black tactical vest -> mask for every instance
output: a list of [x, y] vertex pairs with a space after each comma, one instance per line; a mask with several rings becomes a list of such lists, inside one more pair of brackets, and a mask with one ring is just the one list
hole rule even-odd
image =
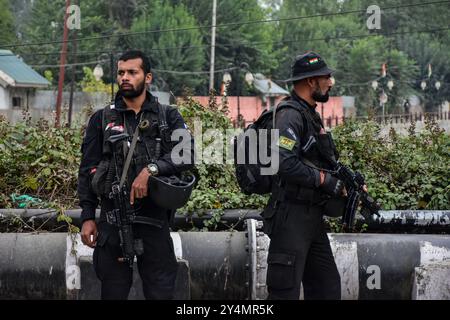
[[[128, 172], [127, 180], [129, 187], [134, 180], [144, 167], [150, 163], [154, 163], [161, 157], [170, 152], [172, 148], [171, 135], [171, 131], [167, 122], [167, 114], [171, 107], [167, 105], [156, 103], [158, 111], [142, 110], [138, 126], [138, 138], [130, 166]], [[102, 160], [98, 166], [92, 181], [92, 186], [95, 193], [99, 195], [108, 195], [111, 190], [111, 184], [115, 175], [115, 171], [112, 146], [108, 141], [109, 137], [116, 134], [124, 133], [128, 133], [129, 137], [129, 141], [117, 144], [115, 150], [119, 175], [121, 174], [134, 132], [133, 128], [126, 122], [124, 113], [117, 110], [113, 103], [103, 109], [102, 123], [103, 137], [103, 145]], [[156, 140], [160, 139], [159, 148]]]
[[299, 159], [305, 159], [308, 161], [313, 163], [316, 167], [327, 170], [332, 169], [328, 161], [326, 161], [324, 155], [337, 160], [339, 156], [335, 145], [332, 138], [331, 133], [320, 134], [320, 132], [323, 127], [322, 121], [318, 112], [314, 110], [314, 114], [309, 110], [309, 106], [296, 100], [292, 99], [288, 103], [294, 103], [301, 112], [303, 121], [303, 131], [301, 134], [301, 147], [298, 155]]
[[[337, 160], [339, 156], [331, 135], [330, 133], [320, 134], [323, 125], [320, 116], [317, 112], [311, 112], [310, 107], [304, 103], [291, 98], [285, 102], [295, 106], [298, 111], [302, 114], [303, 124], [303, 132], [300, 133], [300, 145], [298, 157], [305, 165], [319, 169], [323, 169], [328, 170], [333, 169], [327, 160], [325, 160], [325, 155], [333, 158]], [[270, 203], [274, 203], [272, 209], [274, 209], [279, 201], [289, 200], [309, 204], [315, 204], [322, 203], [330, 197], [317, 189], [303, 187], [295, 184], [285, 183], [277, 175], [276, 182], [273, 186]], [[266, 212], [265, 216], [272, 216], [274, 212]]]

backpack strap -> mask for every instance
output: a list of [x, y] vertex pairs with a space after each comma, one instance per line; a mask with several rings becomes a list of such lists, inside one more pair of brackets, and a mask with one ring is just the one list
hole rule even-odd
[[[294, 100], [283, 100], [276, 108], [276, 112], [286, 108], [290, 108], [295, 110], [299, 112], [302, 115], [303, 123], [305, 129], [308, 128], [310, 132], [311, 130], [311, 124], [314, 120], [311, 115], [310, 115], [302, 104]], [[274, 124], [273, 129], [275, 126], [275, 113], [274, 112], [273, 123]]]
[[299, 112], [303, 115], [305, 114], [304, 109], [303, 111], [303, 106], [299, 103], [295, 101], [291, 100], [285, 100], [279, 103], [278, 106], [274, 107], [272, 112], [273, 126], [272, 128], [275, 128], [276, 120], [276, 116], [277, 112], [282, 110], [283, 109], [290, 108], [295, 110]]

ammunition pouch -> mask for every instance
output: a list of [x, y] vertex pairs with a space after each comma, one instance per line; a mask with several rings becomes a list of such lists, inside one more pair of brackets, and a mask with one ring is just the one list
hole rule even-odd
[[337, 155], [335, 146], [330, 132], [329, 132], [325, 134], [321, 134], [317, 135], [318, 141], [318, 148], [321, 155], [327, 159], [332, 159], [332, 161], [336, 161], [336, 155]]
[[111, 181], [108, 181], [108, 174], [110, 170], [110, 160], [102, 160], [98, 165], [96, 169], [95, 173], [92, 179], [91, 184], [92, 189], [96, 195], [101, 196], [108, 195], [111, 190]]

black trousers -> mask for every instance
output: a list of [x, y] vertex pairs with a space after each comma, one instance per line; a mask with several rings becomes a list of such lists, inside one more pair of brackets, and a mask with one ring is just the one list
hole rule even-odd
[[[167, 223], [160, 229], [152, 226], [137, 224], [133, 225], [134, 238], [143, 240], [144, 253], [137, 257], [137, 261], [138, 271], [142, 280], [144, 295], [146, 299], [172, 299], [173, 297], [178, 265], [177, 264], [172, 241]], [[119, 262], [118, 258], [123, 256], [120, 244], [118, 229], [105, 222], [100, 222], [98, 226], [98, 236], [96, 245], [93, 256], [94, 267], [97, 275], [101, 282], [101, 299], [108, 299], [123, 300], [128, 298], [132, 283], [133, 270], [127, 263]]]
[[269, 294], [268, 299], [281, 299], [298, 300], [300, 296], [300, 287], [303, 283], [303, 286], [305, 300], [341, 299], [340, 276], [336, 266], [324, 225], [322, 214], [323, 208], [319, 206], [309, 206], [286, 202], [279, 205], [272, 216], [265, 219], [265, 231], [271, 239], [268, 257], [267, 284]]

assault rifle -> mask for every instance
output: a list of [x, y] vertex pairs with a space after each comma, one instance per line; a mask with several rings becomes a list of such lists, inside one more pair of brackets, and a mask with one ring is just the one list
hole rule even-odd
[[[319, 151], [322, 156], [331, 166], [332, 170], [326, 170], [318, 168], [310, 161], [307, 159], [303, 159], [305, 164], [316, 169], [326, 171], [333, 175], [344, 183], [348, 197], [344, 213], [342, 218], [342, 222], [344, 231], [351, 230], [353, 227], [355, 216], [360, 203], [361, 203], [361, 214], [366, 220], [370, 220], [374, 214], [380, 217], [379, 211], [381, 206], [364, 190], [365, 180], [361, 173], [358, 172], [354, 172], [348, 167], [339, 162], [332, 156], [318, 148]], [[308, 151], [317, 141], [312, 135], [303, 149], [303, 152]]]
[[380, 216], [379, 212], [380, 208], [379, 204], [372, 198], [369, 195], [363, 188], [365, 184], [365, 180], [361, 173], [356, 171], [354, 172], [346, 166], [334, 160], [334, 165], [335, 177], [343, 181], [344, 184], [347, 191], [348, 197], [344, 214], [342, 218], [342, 222], [344, 230], [351, 230], [353, 226], [356, 213], [360, 202], [361, 202], [361, 213], [366, 220], [370, 219], [372, 215]]
[[[113, 201], [114, 209], [106, 213], [108, 223], [118, 227], [121, 247], [123, 256], [118, 261], [126, 263], [132, 268], [135, 256], [143, 253], [144, 249], [142, 239], [135, 239], [133, 233], [133, 224], [145, 224], [157, 227], [162, 229], [162, 222], [158, 220], [147, 217], [137, 215], [137, 210], [130, 204], [129, 189], [125, 179], [128, 169], [130, 161], [126, 161], [124, 167], [120, 168], [119, 150], [118, 145], [122, 141], [124, 149], [128, 144], [130, 136], [125, 133], [110, 136], [107, 141], [111, 144], [113, 153], [114, 165], [110, 165], [108, 176], [112, 181], [112, 186], [109, 198]], [[134, 150], [133, 146], [128, 150], [130, 159]]]

